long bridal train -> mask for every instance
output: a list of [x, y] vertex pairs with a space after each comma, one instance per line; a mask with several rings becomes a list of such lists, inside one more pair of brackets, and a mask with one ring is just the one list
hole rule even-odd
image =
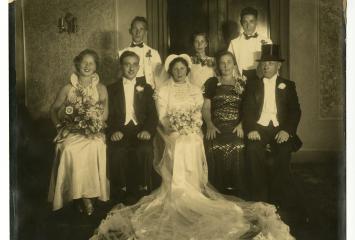
[[290, 235], [288, 226], [282, 222], [274, 206], [260, 202], [248, 202], [238, 199], [228, 200], [209, 186], [208, 181], [207, 166], [204, 149], [202, 132], [192, 132], [183, 135], [176, 132], [168, 133], [162, 129], [168, 129], [169, 120], [167, 117], [170, 112], [178, 109], [187, 111], [192, 108], [197, 108], [201, 110], [203, 99], [201, 91], [196, 87], [187, 82], [183, 84], [176, 84], [171, 82], [160, 88], [156, 95], [157, 106], [162, 127], [159, 132], [166, 143], [162, 159], [153, 163], [156, 169], [162, 177], [163, 181], [162, 185], [150, 195], [142, 198], [137, 204], [131, 206], [117, 205], [101, 223], [91, 240], [111, 239], [178, 240], [226, 240], [230, 239], [287, 240], [295, 239]]

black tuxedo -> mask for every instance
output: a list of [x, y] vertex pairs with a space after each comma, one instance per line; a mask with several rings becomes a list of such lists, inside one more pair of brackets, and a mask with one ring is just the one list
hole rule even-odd
[[[243, 101], [243, 124], [246, 134], [252, 131], [258, 131], [261, 137], [260, 141], [255, 141], [247, 140], [247, 146], [246, 150], [248, 163], [250, 168], [251, 198], [256, 201], [280, 201], [278, 194], [283, 194], [284, 188], [284, 184], [289, 178], [289, 164], [292, 151], [296, 151], [301, 147], [302, 143], [296, 133], [301, 115], [301, 111], [294, 82], [277, 76], [275, 87], [275, 96], [277, 112], [276, 117], [280, 126], [274, 127], [271, 122], [267, 127], [258, 124], [262, 112], [264, 101], [264, 84], [262, 79], [258, 79], [254, 81], [248, 81], [245, 97]], [[276, 144], [275, 137], [280, 130], [286, 131], [290, 136], [288, 141], [280, 144]], [[271, 174], [269, 175], [267, 169], [268, 169], [266, 156], [266, 145], [271, 146], [271, 151], [274, 161], [271, 167]]]
[[[151, 135], [155, 135], [158, 119], [155, 104], [152, 96], [154, 92], [151, 86], [147, 84], [144, 77], [136, 77], [136, 84], [134, 92], [134, 109], [136, 117], [140, 130], [144, 130], [148, 131]], [[125, 105], [125, 99], [123, 83], [123, 79], [121, 77], [119, 80], [108, 87], [109, 103], [109, 108], [108, 127], [107, 132], [109, 136], [114, 132], [122, 130], [125, 126], [124, 126], [126, 114]], [[138, 91], [138, 89], [142, 91]]]
[[[109, 153], [111, 192], [112, 198], [119, 198], [123, 188], [128, 188], [128, 190], [137, 190], [137, 185], [148, 187], [149, 191], [151, 188], [151, 181], [153, 154], [152, 140], [155, 133], [158, 121], [157, 113], [153, 96], [153, 90], [151, 86], [147, 84], [144, 77], [136, 78], [136, 84], [134, 87], [134, 101], [133, 105], [137, 126], [131, 121], [125, 126], [126, 113], [125, 104], [125, 95], [122, 77], [116, 82], [108, 87], [109, 105], [109, 112], [107, 134]], [[136, 135], [142, 131], [148, 131], [151, 136], [151, 140], [139, 140]], [[112, 134], [118, 131], [123, 132], [123, 138], [119, 141], [115, 142], [111, 141]]]

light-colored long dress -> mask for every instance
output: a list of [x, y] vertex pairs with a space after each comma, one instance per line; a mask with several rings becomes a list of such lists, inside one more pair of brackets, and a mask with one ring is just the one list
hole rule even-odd
[[[75, 199], [86, 198], [97, 198], [103, 201], [109, 200], [109, 182], [106, 175], [106, 149], [105, 138], [103, 134], [93, 137], [87, 137], [83, 135], [75, 133], [71, 133], [66, 137], [56, 143], [56, 147], [55, 156], [53, 164], [49, 191], [48, 200], [53, 203], [53, 210], [57, 210], [63, 207], [65, 203]], [[98, 78], [93, 78], [92, 82], [85, 90], [87, 94], [97, 101], [99, 101], [99, 94], [97, 88]], [[77, 99], [76, 92], [78, 82], [76, 78], [71, 78], [71, 86], [67, 98], [68, 102], [73, 102]]]
[[[228, 200], [209, 186], [206, 160], [203, 142], [202, 132], [184, 135], [174, 132], [167, 134], [163, 131], [159, 131], [165, 142], [165, 148], [162, 159], [154, 163], [156, 170], [161, 174], [163, 182], [159, 189], [147, 196], [142, 198], [137, 204], [130, 206], [117, 205], [100, 224], [92, 240], [110, 239], [149, 240], [230, 240], [243, 239], [276, 240], [289, 240], [294, 239], [289, 232], [289, 227], [282, 222], [277, 214], [274, 206], [264, 203], [249, 203], [239, 199]], [[157, 93], [157, 106], [160, 122], [165, 128], [168, 123], [166, 116], [168, 112], [177, 109], [190, 109], [194, 107], [202, 108], [203, 98], [201, 90], [190, 83], [182, 84], [169, 83], [168, 85], [160, 88]]]

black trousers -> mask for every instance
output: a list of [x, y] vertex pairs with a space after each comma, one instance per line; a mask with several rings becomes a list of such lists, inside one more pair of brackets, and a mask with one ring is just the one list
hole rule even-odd
[[150, 192], [152, 185], [152, 181], [151, 179], [153, 167], [153, 152], [152, 135], [150, 141], [137, 139], [137, 134], [141, 131], [141, 127], [129, 122], [122, 131], [124, 135], [120, 141], [116, 142], [110, 141], [109, 148], [110, 174], [111, 190], [111, 194], [112, 198], [116, 198], [120, 196], [122, 188], [126, 187], [127, 191], [134, 192], [138, 191], [138, 186], [146, 186]]
[[[289, 168], [292, 150], [292, 146], [290, 139], [286, 142], [280, 144], [276, 143], [275, 137], [279, 130], [278, 126], [274, 128], [271, 124], [267, 127], [259, 125], [257, 130], [261, 137], [261, 141], [247, 141], [246, 156], [249, 169], [250, 183], [250, 198], [254, 201], [262, 201], [274, 203], [279, 205], [284, 199], [288, 193], [288, 187], [291, 181]], [[270, 146], [272, 162], [269, 157], [270, 154], [267, 150], [267, 145]]]

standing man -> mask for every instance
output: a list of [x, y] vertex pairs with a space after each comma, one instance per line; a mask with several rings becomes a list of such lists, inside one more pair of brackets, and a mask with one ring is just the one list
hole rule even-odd
[[123, 72], [123, 77], [113, 84], [108, 87], [109, 105], [109, 111], [107, 135], [109, 151], [110, 167], [111, 193], [113, 200], [122, 197], [130, 187], [136, 188], [135, 184], [139, 186], [140, 195], [144, 195], [150, 191], [152, 187], [151, 179], [153, 156], [153, 149], [152, 140], [155, 133], [158, 122], [158, 118], [155, 105], [153, 98], [153, 88], [145, 81], [144, 77], [137, 77], [137, 73], [139, 68], [139, 57], [135, 52], [127, 51], [122, 53], [120, 60], [120, 66]]
[[243, 29], [239, 36], [231, 41], [228, 50], [235, 56], [238, 68], [238, 73], [239, 75], [243, 74], [248, 79], [255, 79], [257, 76], [257, 70], [258, 64], [256, 60], [260, 58], [261, 49], [262, 45], [273, 43], [270, 39], [260, 34], [256, 31], [258, 19], [258, 11], [251, 7], [247, 7], [242, 10], [240, 16], [240, 22]]
[[[247, 137], [246, 153], [247, 161], [250, 166], [251, 188], [251, 200], [258, 201], [272, 202], [278, 205], [283, 201], [286, 196], [290, 194], [287, 190], [293, 191], [293, 189], [287, 189], [287, 183], [290, 183], [290, 176], [289, 165], [291, 157], [291, 152], [296, 151], [301, 147], [302, 143], [296, 134], [301, 115], [301, 111], [296, 90], [295, 83], [278, 76], [278, 72], [284, 59], [281, 58], [278, 45], [272, 44], [263, 45], [261, 58], [259, 59], [263, 76], [262, 79], [249, 82], [243, 104], [243, 124]], [[270, 146], [272, 155], [274, 160], [271, 170], [271, 174], [268, 174], [268, 166], [266, 163], [266, 145]]]
[[159, 75], [161, 67], [161, 59], [158, 51], [150, 47], [144, 43], [144, 39], [146, 35], [148, 28], [148, 24], [146, 18], [139, 16], [137, 16], [132, 20], [129, 32], [132, 38], [132, 41], [129, 47], [127, 47], [119, 51], [119, 57], [124, 52], [128, 50], [136, 53], [140, 57], [139, 64], [139, 69], [136, 77], [141, 77], [145, 76], [147, 83], [151, 85], [154, 90], [157, 85], [157, 76]]

